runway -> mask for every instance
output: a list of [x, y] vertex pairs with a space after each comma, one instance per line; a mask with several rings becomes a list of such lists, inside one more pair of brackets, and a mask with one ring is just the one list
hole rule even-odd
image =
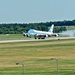
[[6, 43], [19, 42], [23, 42], [34, 41], [38, 41], [51, 40], [56, 40], [69, 39], [75, 39], [75, 37], [49, 37], [51, 38], [39, 39], [34, 39], [32, 38], [28, 40], [1, 40], [0, 43]]

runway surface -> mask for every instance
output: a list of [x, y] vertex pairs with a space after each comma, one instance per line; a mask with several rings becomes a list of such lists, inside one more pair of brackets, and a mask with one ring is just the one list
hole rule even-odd
[[0, 41], [0, 43], [6, 43], [19, 42], [23, 42], [34, 41], [38, 41], [51, 40], [56, 40], [69, 39], [75, 39], [75, 37], [49, 37], [51, 38], [39, 39], [34, 39], [32, 38], [28, 40], [4, 40]]

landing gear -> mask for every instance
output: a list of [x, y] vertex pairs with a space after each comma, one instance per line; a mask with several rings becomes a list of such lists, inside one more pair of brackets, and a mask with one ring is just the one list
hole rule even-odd
[[34, 38], [37, 39], [37, 38], [40, 39], [45, 39], [46, 35], [35, 35]]

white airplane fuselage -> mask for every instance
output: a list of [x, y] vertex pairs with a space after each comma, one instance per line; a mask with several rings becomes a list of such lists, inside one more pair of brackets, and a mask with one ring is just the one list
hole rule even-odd
[[[54, 25], [52, 25], [49, 30], [48, 32], [44, 31], [40, 31], [32, 29], [29, 30], [27, 34], [26, 32], [25, 35], [27, 35], [27, 37], [33, 35], [35, 35], [33, 36], [37, 35], [41, 37], [44, 36], [48, 37], [49, 36], [58, 36], [58, 34], [57, 33], [53, 33]], [[24, 35], [25, 34], [23, 34], [23, 35]]]
[[50, 35], [54, 33], [44, 31], [40, 31], [32, 29], [30, 31], [32, 30], [33, 32], [30, 33], [29, 31], [28, 34], [32, 35], [39, 34], [44, 35], [42, 34], [46, 35]]

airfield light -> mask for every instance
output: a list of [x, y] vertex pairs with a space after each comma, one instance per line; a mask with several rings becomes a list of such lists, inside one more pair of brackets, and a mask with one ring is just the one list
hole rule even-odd
[[57, 75], [58, 75], [58, 59], [54, 58], [49, 59], [52, 60], [56, 60], [57, 66]]
[[24, 64], [20, 62], [16, 62], [16, 66], [17, 65], [21, 64], [22, 66], [22, 74], [24, 75]]

